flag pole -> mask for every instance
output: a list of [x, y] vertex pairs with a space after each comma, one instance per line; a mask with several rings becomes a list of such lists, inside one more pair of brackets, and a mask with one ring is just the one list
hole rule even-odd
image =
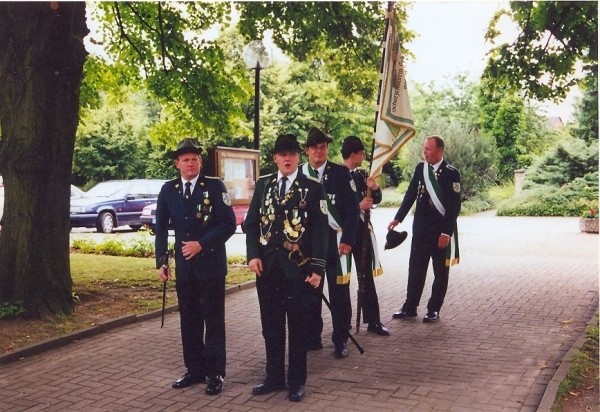
[[[357, 265], [357, 278], [358, 282], [356, 320], [356, 332], [360, 332], [361, 318], [361, 314], [364, 302], [366, 271], [373, 269], [366, 267], [367, 256], [371, 251], [367, 250], [368, 240], [370, 237], [370, 210], [364, 210], [364, 219], [365, 227], [364, 232], [358, 235], [362, 237], [360, 256], [360, 265]], [[381, 59], [379, 87], [377, 101], [377, 105], [378, 109], [376, 109], [369, 167], [367, 177], [370, 176], [372, 166], [375, 144], [375, 135], [379, 113], [379, 107], [380, 103], [384, 69], [386, 58], [387, 40], [390, 18], [390, 14], [393, 9], [394, 2], [389, 1], [387, 9], [383, 39], [384, 48]], [[372, 190], [367, 186], [365, 198], [372, 199]]]
[[[390, 16], [392, 11], [394, 7], [395, 2], [391, 1], [388, 1], [388, 4], [385, 21], [385, 26], [382, 43], [383, 45], [383, 51], [381, 59], [380, 68], [380, 77], [378, 86], [377, 103], [377, 109], [375, 113], [375, 117], [374, 121], [372, 142], [371, 147], [371, 153], [369, 159], [369, 171], [368, 175], [370, 176], [373, 162], [373, 158], [375, 146], [375, 136], [377, 128], [377, 124], [380, 110], [381, 106], [382, 84], [383, 84], [384, 68], [386, 63], [387, 44], [388, 30], [389, 32]], [[367, 196], [370, 197], [370, 190], [368, 190]]]

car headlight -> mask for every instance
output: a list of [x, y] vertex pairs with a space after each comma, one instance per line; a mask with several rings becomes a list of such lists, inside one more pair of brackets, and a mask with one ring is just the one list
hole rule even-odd
[[143, 209], [141, 215], [144, 216], [150, 216], [151, 214], [151, 210], [147, 209]]
[[85, 212], [85, 207], [83, 206], [71, 206], [70, 209], [70, 214], [86, 213]]

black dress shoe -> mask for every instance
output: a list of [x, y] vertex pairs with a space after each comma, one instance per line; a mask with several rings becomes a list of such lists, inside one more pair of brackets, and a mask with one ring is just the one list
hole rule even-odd
[[205, 390], [205, 392], [209, 395], [215, 395], [221, 392], [223, 388], [223, 378], [219, 375], [209, 378], [207, 386]]
[[297, 402], [301, 401], [305, 394], [305, 391], [304, 386], [300, 385], [292, 385], [294, 386], [290, 386], [288, 399], [293, 402]]
[[278, 391], [285, 388], [285, 384], [284, 383], [274, 384], [262, 383], [262, 384], [255, 386], [252, 390], [253, 395], [264, 395], [273, 392]]
[[387, 328], [379, 322], [369, 323], [367, 330], [381, 336], [389, 336], [390, 334]]
[[415, 310], [409, 310], [401, 309], [397, 312], [393, 313], [392, 317], [395, 319], [404, 319], [408, 317], [416, 317], [417, 315], [417, 311]]
[[340, 359], [348, 357], [349, 353], [345, 343], [340, 343], [342, 344], [337, 344], [335, 345], [335, 349], [334, 356], [338, 359]]
[[428, 311], [426, 315], [423, 319], [423, 322], [426, 323], [433, 323], [439, 320], [439, 313], [435, 311]]
[[206, 382], [206, 376], [198, 376], [193, 374], [188, 371], [186, 371], [182, 377], [176, 380], [172, 384], [172, 388], [179, 389], [183, 388], [188, 387], [194, 384]]

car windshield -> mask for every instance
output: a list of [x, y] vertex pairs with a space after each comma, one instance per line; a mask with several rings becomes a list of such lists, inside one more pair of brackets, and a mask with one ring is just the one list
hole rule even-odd
[[129, 182], [101, 182], [95, 186], [85, 193], [85, 197], [96, 197], [121, 196], [126, 196], [126, 191], [131, 183]]

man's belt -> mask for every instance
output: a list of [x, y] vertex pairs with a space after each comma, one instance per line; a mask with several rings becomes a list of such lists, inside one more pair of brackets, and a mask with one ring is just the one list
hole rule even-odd
[[293, 262], [297, 264], [298, 267], [302, 267], [309, 262], [309, 258], [305, 257], [300, 249], [300, 244], [288, 241], [284, 241], [283, 247], [290, 252], [288, 255], [288, 259]]

